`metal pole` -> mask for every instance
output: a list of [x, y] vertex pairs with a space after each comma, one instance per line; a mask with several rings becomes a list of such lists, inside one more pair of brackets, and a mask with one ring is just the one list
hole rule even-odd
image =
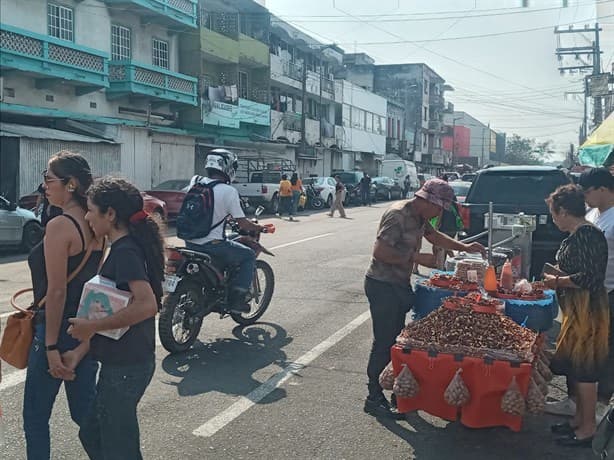
[[488, 261], [491, 266], [492, 264], [493, 234], [493, 202], [491, 201], [489, 202], [488, 225]]

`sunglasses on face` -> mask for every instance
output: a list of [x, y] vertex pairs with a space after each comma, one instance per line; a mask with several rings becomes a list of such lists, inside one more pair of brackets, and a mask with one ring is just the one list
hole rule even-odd
[[51, 176], [49, 174], [49, 172], [46, 168], [42, 173], [43, 179], [45, 183], [47, 183], [55, 181], [63, 181], [66, 179], [57, 177]]

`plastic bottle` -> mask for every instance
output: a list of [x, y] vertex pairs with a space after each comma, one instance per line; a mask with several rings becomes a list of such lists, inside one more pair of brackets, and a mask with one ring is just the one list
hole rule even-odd
[[494, 265], [489, 265], [489, 266], [485, 273], [484, 278], [484, 289], [488, 292], [497, 292], [497, 281], [495, 269]]
[[511, 261], [507, 259], [502, 268], [500, 278], [500, 286], [507, 291], [512, 291], [514, 284], [514, 280]]

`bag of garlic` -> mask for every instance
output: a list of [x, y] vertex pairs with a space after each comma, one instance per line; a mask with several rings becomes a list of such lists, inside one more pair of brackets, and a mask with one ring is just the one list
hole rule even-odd
[[529, 387], [527, 395], [527, 401], [526, 403], [527, 411], [532, 414], [539, 414], [543, 412], [545, 407], [545, 396], [533, 378], [531, 378], [529, 382]]
[[522, 416], [525, 412], [525, 402], [524, 398], [516, 381], [516, 377], [513, 377], [511, 382], [503, 397], [502, 396], [501, 407], [502, 411], [511, 415], [518, 416]]
[[447, 403], [453, 406], [460, 407], [468, 403], [470, 399], [470, 395], [469, 390], [461, 376], [462, 368], [459, 368], [456, 372], [450, 383], [446, 389], [444, 393], [444, 398]]
[[379, 382], [381, 386], [384, 390], [393, 390], [394, 383], [395, 379], [392, 363], [391, 361], [384, 369], [381, 373], [379, 377]]
[[393, 392], [396, 397], [407, 398], [411, 398], [417, 395], [420, 388], [418, 383], [409, 369], [406, 364], [402, 364], [402, 369], [394, 381]]

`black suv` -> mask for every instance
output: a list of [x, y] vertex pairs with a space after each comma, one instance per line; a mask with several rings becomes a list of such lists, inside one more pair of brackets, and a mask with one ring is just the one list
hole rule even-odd
[[[545, 262], [553, 262], [557, 251], [566, 234], [560, 232], [553, 222], [544, 199], [559, 186], [571, 183], [570, 178], [562, 171], [554, 167], [532, 166], [507, 166], [490, 168], [478, 172], [462, 206], [461, 212], [468, 236], [479, 234], [485, 230], [484, 214], [488, 212], [488, 203], [492, 200], [495, 213], [503, 213], [514, 214], [522, 212], [537, 216], [537, 228], [533, 235], [530, 277], [538, 278]], [[483, 244], [487, 244], [487, 237], [478, 240]]]

